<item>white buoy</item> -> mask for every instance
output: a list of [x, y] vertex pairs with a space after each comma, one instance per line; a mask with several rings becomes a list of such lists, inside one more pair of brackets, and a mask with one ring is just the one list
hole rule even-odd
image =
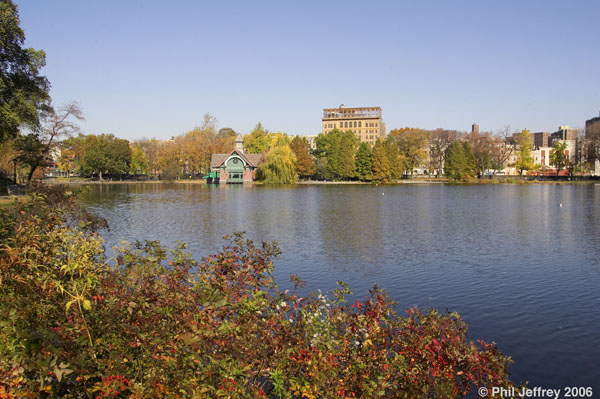
[[559, 207], [562, 207], [564, 205], [561, 203], [560, 202]]
[[384, 193], [381, 194], [384, 195]]

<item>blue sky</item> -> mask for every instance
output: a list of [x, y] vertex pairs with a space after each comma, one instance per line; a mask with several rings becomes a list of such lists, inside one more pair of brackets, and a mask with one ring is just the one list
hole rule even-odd
[[200, 124], [207, 111], [218, 119], [219, 125], [247, 134], [259, 120], [268, 130], [297, 134], [319, 134], [322, 109], [339, 106], [381, 106], [388, 130], [403, 126], [468, 130], [475, 121], [484, 130], [498, 131], [508, 124], [512, 130], [555, 131], [559, 125], [584, 128], [585, 120], [598, 115], [600, 108], [600, 1], [380, 1], [207, 1], [143, 1], [17, 0], [27, 46], [47, 51], [47, 66], [42, 70], [52, 83], [51, 93], [55, 106], [77, 100], [87, 115], [82, 127], [86, 133], [112, 133], [127, 140], [145, 137], [168, 138], [185, 132]]

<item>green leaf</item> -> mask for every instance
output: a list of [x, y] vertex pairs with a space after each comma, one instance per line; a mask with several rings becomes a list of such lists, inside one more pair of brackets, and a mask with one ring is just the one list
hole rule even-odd
[[87, 299], [83, 301], [83, 307], [84, 309], [89, 311], [90, 309], [91, 311], [91, 304], [90, 300]]
[[57, 378], [59, 382], [61, 381], [62, 377], [62, 370], [55, 366], [53, 371]]

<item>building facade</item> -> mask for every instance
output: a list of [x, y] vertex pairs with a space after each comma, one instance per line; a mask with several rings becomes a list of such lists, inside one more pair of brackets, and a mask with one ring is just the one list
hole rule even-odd
[[585, 135], [586, 139], [590, 140], [593, 139], [597, 139], [600, 135], [600, 113], [599, 116], [591, 119], [587, 120], [585, 126]]
[[550, 143], [549, 141], [550, 147], [554, 141], [559, 140], [574, 140], [578, 137], [578, 133], [577, 129], [571, 129], [567, 126], [560, 126], [559, 129], [550, 136]]
[[382, 116], [382, 111], [380, 107], [346, 107], [342, 105], [338, 108], [323, 109], [322, 126], [322, 133], [327, 133], [335, 129], [345, 131], [349, 130], [353, 132], [361, 142], [365, 142], [373, 146], [378, 138], [384, 139], [386, 135], [386, 128]]
[[591, 165], [592, 174], [596, 176], [600, 175], [600, 116], [593, 118], [586, 121], [585, 128], [585, 138], [587, 142], [587, 147], [586, 152], [587, 158]]
[[256, 171], [260, 163], [263, 159], [263, 154], [246, 154], [244, 150], [242, 135], [238, 135], [236, 139], [234, 150], [226, 154], [212, 154], [211, 163], [211, 173], [207, 177], [208, 183], [241, 183], [254, 181], [256, 176]]
[[538, 148], [550, 146], [550, 139], [551, 133], [547, 132], [535, 132], [537, 133], [533, 133], [533, 145]]

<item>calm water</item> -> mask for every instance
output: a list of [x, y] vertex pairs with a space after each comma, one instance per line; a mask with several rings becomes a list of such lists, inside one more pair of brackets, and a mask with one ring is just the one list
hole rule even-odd
[[503, 352], [512, 356], [515, 362], [511, 369], [514, 381], [530, 381], [530, 387], [561, 388], [568, 386], [592, 386], [596, 397], [600, 392], [600, 185], [500, 185], [476, 186], [408, 185], [398, 186], [336, 185], [285, 187], [133, 184], [94, 186], [84, 196], [84, 201], [92, 211], [107, 218], [112, 231], [102, 234], [110, 248], [121, 240], [152, 239], [171, 246], [180, 240], [189, 244], [189, 250], [199, 258], [219, 250], [223, 243], [222, 235], [242, 230], [255, 241], [277, 240], [284, 254], [276, 260], [276, 279], [287, 287], [289, 274], [294, 273], [306, 280], [308, 290], [332, 291], [337, 280], [349, 282], [357, 297], [364, 297], [375, 282], [391, 294], [402, 310], [414, 304], [458, 311], [470, 326], [471, 337], [496, 342]]

